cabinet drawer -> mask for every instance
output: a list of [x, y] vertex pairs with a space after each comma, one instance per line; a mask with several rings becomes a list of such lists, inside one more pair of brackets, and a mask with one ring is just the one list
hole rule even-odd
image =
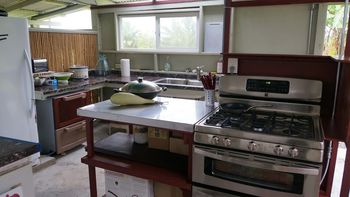
[[80, 121], [82, 122], [75, 123], [57, 130], [56, 131], [56, 145], [57, 155], [85, 142], [86, 140], [86, 122], [84, 121]]
[[77, 109], [83, 106], [87, 105], [91, 103], [91, 92], [78, 92], [80, 93], [69, 94], [71, 95], [66, 95], [54, 98], [53, 101], [55, 128], [58, 129], [69, 125], [76, 122], [84, 120], [83, 119], [83, 118], [77, 116]]

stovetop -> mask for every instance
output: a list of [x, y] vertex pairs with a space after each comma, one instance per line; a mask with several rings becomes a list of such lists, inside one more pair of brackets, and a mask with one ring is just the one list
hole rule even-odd
[[219, 89], [219, 99], [220, 107], [214, 111], [195, 125], [194, 142], [198, 144], [218, 147], [222, 152], [221, 148], [243, 151], [247, 151], [253, 154], [261, 154], [273, 156], [313, 162], [322, 162], [324, 146], [324, 137], [320, 122], [320, 105], [322, 94], [322, 81], [290, 78], [283, 78], [263, 76], [242, 76], [226, 75], [220, 78]]
[[312, 116], [303, 115], [291, 114], [276, 112], [259, 111], [237, 112], [228, 112], [222, 109], [220, 109], [205, 120], [204, 125], [205, 125], [223, 128], [234, 129], [258, 133], [266, 134], [292, 137], [312, 140], [315, 139], [314, 122]]

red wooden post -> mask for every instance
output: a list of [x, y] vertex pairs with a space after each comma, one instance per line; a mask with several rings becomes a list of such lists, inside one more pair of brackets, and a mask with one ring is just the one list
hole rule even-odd
[[[88, 160], [94, 156], [94, 144], [93, 125], [93, 120], [92, 118], [88, 118], [86, 119], [87, 123], [86, 133], [87, 143], [87, 148]], [[90, 164], [88, 164], [89, 175], [90, 191], [90, 196], [93, 197], [97, 197], [96, 177], [95, 167]]]
[[230, 7], [231, 5], [231, 0], [225, 0], [224, 20], [224, 28], [223, 33], [224, 31], [223, 40], [223, 73], [227, 73], [228, 71], [228, 57], [230, 41], [230, 30], [231, 12], [232, 8]]

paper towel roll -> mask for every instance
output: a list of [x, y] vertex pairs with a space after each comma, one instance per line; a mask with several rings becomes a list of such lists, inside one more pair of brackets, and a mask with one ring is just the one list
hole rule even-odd
[[121, 59], [120, 62], [121, 76], [124, 77], [129, 77], [130, 75], [130, 60], [128, 59]]

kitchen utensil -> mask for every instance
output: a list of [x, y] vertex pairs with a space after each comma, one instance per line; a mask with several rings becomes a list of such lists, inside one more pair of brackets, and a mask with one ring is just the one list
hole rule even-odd
[[59, 81], [68, 81], [69, 79], [73, 74], [74, 73], [68, 72], [57, 72], [56, 74], [55, 72], [53, 76]]
[[34, 79], [34, 85], [37, 86], [41, 86], [45, 83], [46, 79], [47, 78], [43, 78], [37, 77], [35, 78]]
[[212, 75], [210, 71], [208, 75], [204, 75], [200, 76], [200, 79], [203, 85], [204, 89], [206, 89], [215, 90], [216, 84], [216, 74]]
[[215, 90], [211, 89], [206, 89], [204, 90], [205, 94], [205, 102], [206, 106], [213, 106], [215, 101]]
[[73, 76], [72, 74], [71, 78], [78, 79], [87, 79], [89, 76], [88, 72], [88, 68], [87, 66], [83, 66], [73, 65], [73, 66], [69, 68], [69, 71], [73, 73]]
[[126, 84], [122, 87], [119, 89], [118, 89], [113, 90], [117, 92], [121, 91], [124, 92], [129, 92], [137, 95], [146, 99], [152, 99], [156, 97], [160, 92], [165, 91], [168, 89], [165, 87], [159, 87], [156, 83], [145, 80], [144, 81], [142, 77], [138, 77], [138, 79], [130, 82]]
[[226, 112], [233, 113], [243, 113], [243, 112], [251, 107], [250, 105], [243, 103], [222, 103], [224, 104], [220, 104], [220, 109]]

